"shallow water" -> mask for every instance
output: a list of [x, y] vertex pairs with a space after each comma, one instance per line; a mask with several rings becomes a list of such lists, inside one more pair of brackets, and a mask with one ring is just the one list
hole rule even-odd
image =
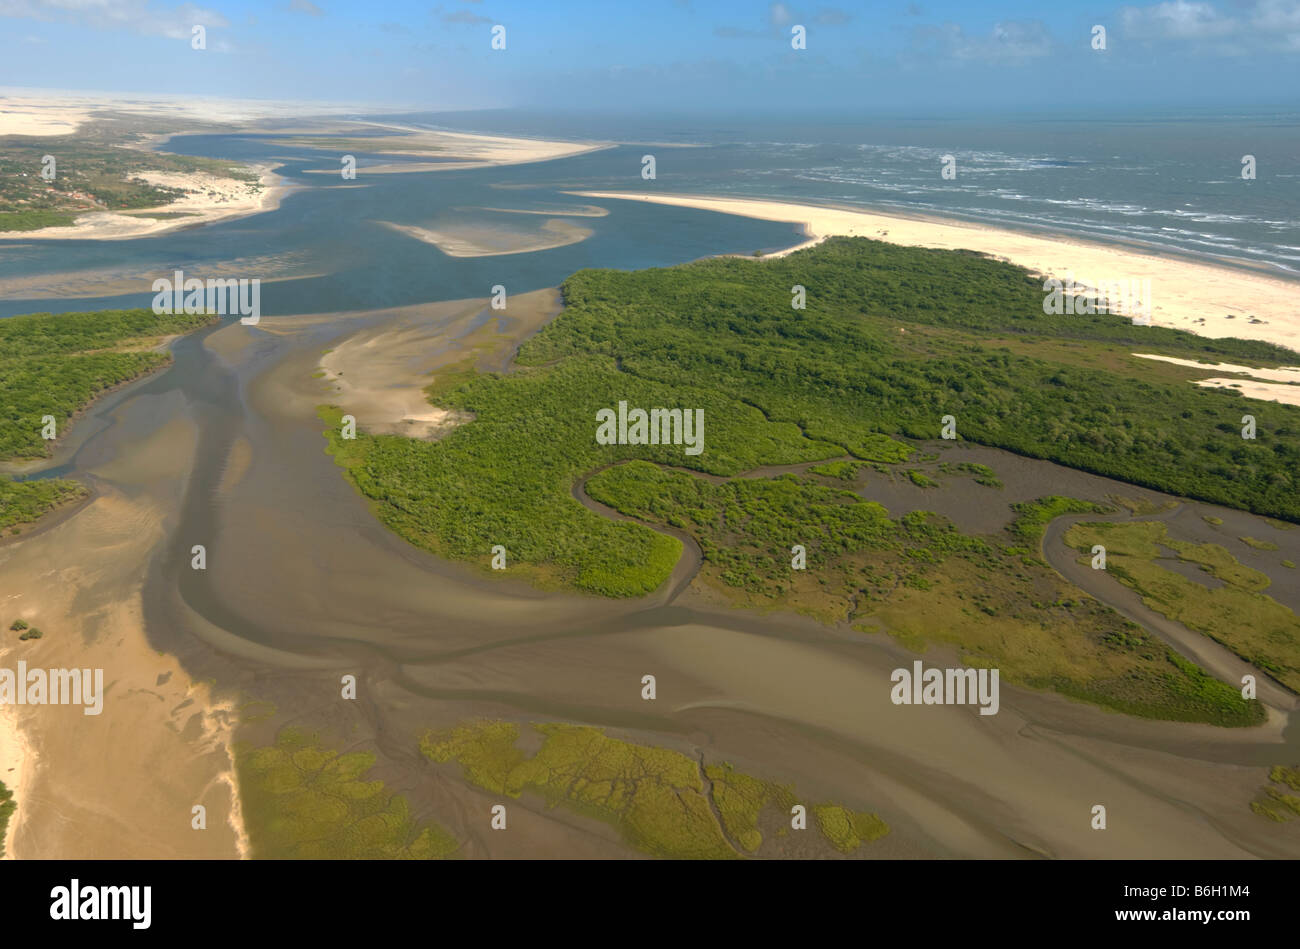
[[[1300, 759], [1300, 736], [1281, 713], [1260, 729], [1234, 730], [1129, 719], [1050, 695], [1003, 687], [1001, 713], [987, 718], [961, 707], [899, 707], [889, 703], [890, 672], [916, 658], [896, 642], [784, 614], [760, 615], [715, 606], [678, 579], [641, 601], [548, 593], [434, 557], [385, 530], [329, 458], [312, 406], [329, 398], [311, 377], [323, 349], [383, 318], [368, 311], [398, 304], [483, 297], [498, 282], [514, 293], [552, 285], [582, 266], [643, 267], [796, 242], [789, 226], [623, 201], [604, 218], [582, 218], [597, 233], [586, 242], [531, 254], [460, 260], [371, 223], [376, 218], [417, 223], [451, 206], [559, 203], [558, 187], [636, 159], [638, 149], [616, 149], [542, 166], [383, 176], [366, 189], [341, 189], [303, 171], [317, 160], [295, 157], [286, 170], [318, 187], [290, 195], [278, 212], [149, 240], [19, 251], [26, 264], [0, 251], [0, 277], [32, 264], [55, 271], [122, 261], [162, 271], [295, 250], [294, 267], [331, 274], [264, 286], [262, 325], [212, 327], [176, 341], [174, 365], [92, 407], [49, 469], [156, 504], [166, 534], [144, 564], [143, 618], [151, 647], [180, 657], [188, 673], [234, 701], [270, 700], [277, 714], [241, 730], [245, 740], [266, 741], [286, 723], [321, 732], [328, 744], [377, 749], [377, 775], [410, 799], [416, 816], [437, 819], [463, 840], [470, 856], [631, 855], [607, 827], [522, 799], [521, 836], [485, 833], [486, 796], [418, 757], [420, 732], [484, 714], [524, 721], [576, 720], [795, 784], [800, 792], [879, 812], [895, 830], [863, 856], [1296, 856], [1300, 842], [1246, 809], [1266, 766]], [[868, 472], [863, 492], [898, 515], [919, 507], [945, 513], [968, 531], [992, 531], [1010, 518], [1008, 503], [1051, 493], [1159, 498], [1158, 494], [990, 449], [962, 446], [940, 459], [987, 463], [1007, 485], [999, 492], [954, 475], [928, 491]], [[1286, 543], [1281, 558], [1300, 541], [1241, 513], [1190, 504], [1168, 518], [1190, 540], [1212, 531], [1196, 512], [1215, 511], [1231, 530]], [[154, 437], [178, 420], [193, 432], [193, 460], [180, 478], [168, 477]], [[148, 303], [148, 293], [107, 299], [5, 301], [0, 313]], [[1118, 833], [1100, 836], [1088, 829], [1089, 807], [1100, 799], [1112, 809]], [[430, 309], [448, 344], [466, 329], [451, 310]], [[640, 699], [641, 675], [658, 676], [659, 699]], [[343, 674], [358, 676], [357, 700], [339, 697]], [[338, 314], [321, 322], [276, 319], [314, 311]], [[206, 547], [206, 570], [189, 566], [195, 544]], [[956, 657], [931, 648], [926, 664], [956, 663]], [[192, 144], [218, 153], [227, 141]], [[1268, 570], [1252, 551], [1239, 559]]]
[[[474, 227], [541, 233], [548, 216], [502, 214], [485, 208], [538, 209], [579, 208], [591, 202], [560, 193], [596, 178], [624, 177], [629, 188], [640, 182], [637, 148], [619, 147], [553, 162], [493, 168], [364, 176], [365, 163], [380, 163], [380, 157], [360, 155], [357, 181], [307, 170], [337, 168], [337, 156], [323, 152], [300, 158], [259, 139], [225, 136], [178, 136], [168, 147], [180, 153], [261, 161], [285, 158], [279, 172], [293, 187], [276, 211], [130, 241], [0, 241], [0, 314], [146, 306], [153, 300], [152, 280], [179, 270], [203, 280], [208, 273], [262, 280], [261, 305], [263, 316], [374, 309], [440, 300], [486, 296], [496, 284], [516, 294], [558, 285], [571, 273], [590, 266], [632, 269], [676, 264], [716, 254], [773, 250], [800, 242], [794, 225], [616, 202], [607, 216], [561, 218], [594, 231], [590, 239], [539, 252], [483, 257], [450, 257], [425, 242], [386, 227], [385, 223], [472, 231]], [[82, 271], [122, 273], [133, 275], [139, 291], [71, 293], [57, 298], [38, 298], [3, 292], [5, 278], [57, 275], [74, 284]]]
[[[820, 796], [879, 811], [895, 830], [871, 855], [1238, 856], [1289, 852], [1245, 807], [1261, 768], [1298, 756], [1300, 736], [1275, 726], [1243, 731], [1132, 720], [1052, 696], [1003, 687], [1001, 713], [983, 718], [967, 708], [894, 706], [888, 701], [889, 673], [915, 657], [893, 641], [782, 614], [764, 615], [715, 607], [674, 583], [638, 602], [549, 593], [432, 557], [383, 529], [325, 452], [320, 422], [312, 416], [313, 370], [322, 348], [374, 321], [364, 317], [304, 326], [284, 335], [236, 325], [204, 330], [175, 343], [176, 364], [89, 413], [87, 437], [66, 468], [92, 485], [113, 473], [113, 489], [144, 494], [163, 507], [168, 539], [151, 553], [144, 591], [144, 619], [152, 647], [180, 656], [192, 677], [215, 680], [221, 695], [274, 702], [275, 717], [242, 730], [245, 740], [265, 741], [283, 724], [302, 725], [346, 746], [378, 749], [377, 774], [408, 797], [418, 815], [437, 819], [464, 840], [469, 856], [626, 853], [593, 822], [521, 801], [537, 831], [530, 844], [488, 836], [478, 824], [482, 794], [421, 760], [414, 747], [421, 731], [482, 715], [529, 721], [574, 720], [616, 729], [614, 733], [736, 764]], [[1044, 493], [1043, 485], [1100, 498], [1109, 493], [1155, 495], [1079, 472], [1064, 486], [1058, 466], [964, 445], [942, 458], [988, 463], [1008, 484], [1002, 493], [953, 476], [939, 490], [896, 485], [869, 471], [864, 493], [885, 502], [895, 516], [918, 507], [981, 511]], [[161, 489], [144, 444], [172, 418], [184, 418], [195, 430], [194, 464], [180, 492]], [[1124, 836], [1100, 841], [1081, 816], [1099, 794], [1140, 818]], [[206, 343], [217, 331], [248, 335], [249, 344], [222, 356]], [[236, 442], [246, 442], [247, 467], [233, 484], [222, 484]], [[349, 672], [360, 682], [357, 701], [339, 698], [339, 677]], [[656, 674], [660, 696], [653, 704], [640, 700], [640, 678]], [[207, 570], [189, 568], [194, 543], [207, 549]], [[927, 665], [956, 659], [931, 648]]]

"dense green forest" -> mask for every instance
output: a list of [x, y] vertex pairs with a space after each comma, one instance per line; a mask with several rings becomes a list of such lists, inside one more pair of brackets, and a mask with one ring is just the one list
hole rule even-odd
[[[42, 437], [44, 416], [54, 416], [56, 434], [62, 436], [70, 419], [104, 390], [136, 378], [171, 361], [169, 353], [152, 351], [162, 336], [187, 332], [212, 320], [212, 316], [183, 314], [161, 315], [142, 309], [57, 314], [39, 313], [0, 320], [0, 460], [39, 458], [50, 454], [49, 441]], [[14, 528], [81, 494], [81, 487], [66, 481], [0, 482], [0, 530]]]
[[[833, 441], [857, 455], [862, 439], [875, 435], [937, 438], [943, 415], [954, 415], [958, 437], [1156, 489], [1300, 522], [1300, 409], [1195, 387], [1184, 380], [1210, 374], [1187, 369], [1181, 376], [1158, 375], [1121, 356], [1135, 350], [1189, 358], [1273, 365], [1294, 364], [1295, 354], [1267, 343], [1203, 338], [1175, 330], [1135, 325], [1120, 316], [1044, 315], [1042, 284], [1017, 267], [971, 254], [902, 247], [860, 238], [843, 238], [767, 263], [718, 258], [667, 270], [579, 272], [564, 284], [567, 311], [520, 351], [519, 363], [534, 366], [578, 354], [606, 354], [627, 374], [676, 386], [700, 384], [759, 407], [770, 420], [794, 422], [812, 437]], [[1258, 438], [1246, 441], [1239, 435], [1245, 412], [1258, 418]], [[807, 310], [791, 310], [791, 288], [795, 283], [807, 288]]]
[[54, 479], [16, 482], [0, 477], [0, 531], [19, 533], [19, 525], [36, 521], [45, 514], [63, 505], [85, 496], [85, 489], [76, 482], [65, 479]]
[[[892, 634], [918, 647], [931, 638], [957, 644], [970, 664], [999, 664], [1012, 681], [1044, 687], [1136, 714], [1228, 724], [1257, 723], [1263, 711], [1055, 576], [1035, 550], [1041, 526], [1058, 513], [1096, 510], [1094, 503], [1051, 497], [1008, 513], [1009, 531], [996, 537], [967, 537], [941, 518], [918, 512], [899, 519], [837, 484], [905, 461], [914, 451], [908, 440], [938, 438], [945, 414], [955, 416], [958, 437], [1177, 493], [1300, 521], [1296, 488], [1300, 410], [1189, 384], [1206, 373], [1131, 358], [1134, 349], [1188, 358], [1279, 365], [1295, 359], [1280, 347], [1133, 325], [1121, 316], [1044, 316], [1041, 285], [1020, 268], [971, 254], [900, 247], [864, 239], [837, 239], [784, 258], [761, 262], [724, 258], [641, 272], [581, 271], [564, 283], [565, 311], [523, 347], [510, 374], [480, 374], [465, 366], [439, 374], [429, 389], [431, 401], [474, 417], [436, 443], [393, 436], [338, 437], [337, 410], [324, 409], [331, 450], [384, 522], [408, 539], [441, 554], [486, 565], [493, 545], [505, 546], [511, 569], [542, 585], [569, 586], [603, 595], [636, 596], [660, 586], [679, 557], [680, 541], [645, 524], [687, 531], [705, 551], [701, 576], [739, 604], [790, 608]], [[633, 407], [704, 409], [704, 452], [688, 456], [681, 445], [601, 445], [595, 439], [597, 412], [624, 401]], [[804, 476], [718, 481], [763, 466], [819, 461]], [[587, 496], [635, 519], [618, 522], [584, 508], [574, 496], [586, 476]], [[996, 491], [998, 474], [982, 466], [949, 466]], [[1245, 442], [1238, 431], [1245, 405], [1258, 420], [1258, 439]], [[789, 557], [794, 543], [806, 546], [809, 569], [793, 576]], [[807, 310], [791, 309], [791, 286], [807, 287]], [[929, 476], [909, 470], [917, 485], [936, 486]]]

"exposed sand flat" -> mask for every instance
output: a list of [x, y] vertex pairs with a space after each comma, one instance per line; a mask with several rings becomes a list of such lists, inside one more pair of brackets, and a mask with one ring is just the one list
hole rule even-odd
[[[461, 419], [454, 413], [430, 405], [422, 389], [433, 381], [429, 373], [436, 362], [437, 340], [441, 336], [428, 318], [412, 314], [390, 322], [381, 329], [364, 331], [337, 344], [320, 362], [325, 381], [332, 386], [331, 400], [357, 419], [358, 429], [377, 434], [402, 434], [410, 437], [433, 438], [455, 425]], [[467, 324], [483, 306], [471, 303], [463, 309], [459, 319]]]
[[[0, 240], [12, 241], [74, 239], [122, 240], [156, 235], [180, 228], [195, 226], [276, 209], [286, 189], [269, 166], [252, 166], [261, 174], [257, 184], [201, 173], [174, 173], [144, 172], [137, 176], [156, 186], [183, 189], [189, 193], [170, 204], [129, 214], [107, 211], [92, 211], [79, 215], [71, 226], [45, 228], [29, 231], [0, 232]], [[181, 213], [186, 216], [150, 218], [146, 216], [150, 210], [162, 215]]]
[[462, 258], [498, 256], [539, 251], [565, 246], [585, 240], [594, 233], [590, 229], [556, 218], [545, 222], [539, 232], [524, 232], [493, 228], [478, 227], [436, 230], [417, 226], [383, 222], [377, 222], [393, 230], [434, 246], [448, 256]]
[[20, 102], [6, 97], [0, 99], [0, 136], [14, 135], [29, 136], [59, 136], [73, 133], [87, 120], [89, 113], [81, 108]]
[[480, 210], [502, 213], [530, 215], [569, 217], [606, 217], [609, 213], [607, 209], [592, 205], [583, 205], [570, 209], [542, 210], [501, 208], [497, 207], [485, 207]]
[[[498, 312], [489, 310], [486, 301], [467, 300], [402, 308], [383, 321], [347, 337], [322, 356], [319, 366], [330, 389], [328, 400], [356, 418], [358, 429], [377, 434], [398, 434], [421, 438], [436, 438], [464, 420], [463, 415], [431, 405], [424, 390], [434, 379], [433, 371], [476, 354], [488, 354], [502, 345], [496, 327]], [[508, 318], [514, 325], [533, 329], [559, 309], [558, 293], [550, 289], [517, 295], [509, 300]]]
[[[402, 125], [364, 122], [359, 124], [403, 133], [404, 151], [434, 157], [450, 155], [463, 160], [495, 165], [514, 164], [551, 160], [613, 147], [605, 143], [555, 141], [443, 131], [435, 131]], [[425, 152], [410, 150], [413, 144], [427, 144], [430, 148]]]
[[[141, 566], [163, 535], [162, 516], [156, 507], [109, 490], [78, 515], [50, 530], [0, 550], [0, 585], [6, 592], [6, 614], [22, 615], [45, 631], [45, 638], [7, 649], [0, 662], [12, 668], [21, 657], [33, 668], [104, 669], [103, 712], [87, 717], [80, 706], [24, 706], [6, 710], [5, 768], [12, 767], [13, 725], [21, 728], [25, 740], [40, 758], [36, 770], [29, 755], [20, 758], [18, 806], [6, 848], [18, 859], [43, 858], [235, 857], [239, 852], [238, 833], [227, 823], [232, 801], [227, 749], [232, 713], [211, 703], [206, 686], [191, 681], [175, 658], [155, 652], [145, 636], [140, 602]], [[196, 803], [207, 807], [207, 831], [191, 830], [191, 809]]]
[[[213, 538], [202, 581], [182, 565], [178, 581], [190, 589], [146, 588], [145, 613], [162, 649], [178, 644], [192, 674], [281, 708], [281, 723], [333, 730], [336, 747], [369, 749], [375, 735], [384, 779], [463, 841], [465, 856], [631, 856], [615, 834], [527, 795], [510, 808], [520, 835], [485, 830], [485, 794], [469, 789], [453, 767], [436, 773], [412, 754], [412, 736], [477, 716], [590, 722], [647, 745], [662, 745], [795, 786], [810, 801], [834, 800], [881, 813], [892, 832], [859, 856], [1286, 857], [1295, 853], [1295, 828], [1274, 828], [1246, 806], [1283, 746], [1280, 720], [1252, 730], [1135, 720], [1048, 695], [1003, 686], [1001, 713], [990, 718], [963, 707], [896, 707], [889, 700], [889, 672], [915, 657], [890, 638], [827, 629], [804, 617], [710, 608], [690, 589], [669, 607], [527, 590], [515, 579], [480, 580], [464, 566], [426, 556], [383, 528], [322, 450], [316, 405], [340, 402], [367, 430], [384, 407], [406, 411], [390, 390], [404, 385], [413, 399], [439, 369], [472, 360], [493, 371], [560, 305], [555, 290], [510, 297], [506, 311], [491, 311], [485, 298], [363, 312], [271, 318], [254, 328], [231, 323], [179, 358], [175, 382], [208, 394], [213, 369], [249, 367], [243, 403], [231, 379], [228, 416], [194, 411], [184, 388], [136, 394], [79, 462], [114, 479], [100, 500], [43, 538], [66, 534], [64, 545], [46, 550], [35, 537], [0, 551], [0, 591], [71, 565], [88, 573], [56, 576], [85, 623], [46, 645], [118, 629], [117, 603], [141, 581], [140, 563], [196, 538]], [[46, 844], [55, 855], [97, 856], [117, 845], [88, 815], [120, 813], [127, 824], [152, 807], [156, 836], [119, 854], [166, 856], [227, 827], [211, 805], [207, 836], [165, 817], [202, 788], [214, 796], [229, 786], [216, 749], [220, 709], [189, 725], [171, 688], [204, 689], [178, 675], [151, 689], [145, 672], [109, 693], [130, 700], [132, 739], [154, 750], [100, 753], [121, 735], [84, 734], [89, 781], [113, 780], [149, 798], [140, 802], [94, 801], [67, 769], [73, 760], [61, 721], [41, 717], [26, 724], [42, 757], [20, 857]], [[338, 702], [338, 671], [359, 673], [368, 702]], [[94, 664], [171, 661], [134, 651], [128, 635], [118, 656]], [[1112, 831], [1096, 834], [1087, 822], [1093, 803], [1109, 807]], [[641, 701], [638, 683], [646, 671], [660, 677], [657, 703]], [[331, 362], [351, 390], [312, 373]], [[191, 461], [184, 425], [198, 429], [197, 461]], [[219, 653], [207, 661], [185, 645], [197, 639]], [[926, 665], [951, 663], [950, 653], [932, 646]], [[184, 725], [184, 740], [164, 741], [168, 721]], [[227, 655], [251, 671], [246, 678], [226, 669]], [[207, 480], [213, 493], [192, 499], [193, 486]], [[45, 782], [62, 797], [44, 803]], [[64, 627], [41, 613], [42, 628]], [[88, 825], [85, 846], [71, 842]]]
[[[39, 759], [35, 749], [19, 723], [19, 713], [17, 708], [5, 705], [0, 707], [0, 780], [12, 795], [18, 809], [11, 817], [5, 834], [3, 859], [14, 859], [13, 839], [16, 834], [18, 826], [25, 814], [23, 809], [33, 773], [39, 765]], [[0, 651], [0, 666], [11, 669], [16, 667], [18, 648], [12, 648]], [[7, 633], [9, 619], [2, 627], [16, 646], [18, 633]], [[12, 595], [5, 597], [5, 606]]]
[[1300, 406], [1300, 386], [1262, 382], [1226, 377], [1200, 380], [1194, 384], [1205, 387], [1232, 388], [1248, 398], [1271, 401]]
[[[613, 147], [607, 143], [551, 141], [429, 130], [402, 125], [362, 122], [349, 127], [349, 131], [376, 128], [403, 133], [395, 137], [375, 137], [366, 143], [377, 153], [383, 153], [386, 140], [390, 148], [399, 141], [402, 147], [387, 152], [427, 158], [448, 159], [435, 162], [405, 161], [357, 167], [357, 175], [458, 170], [555, 160]], [[339, 174], [338, 168], [306, 169], [310, 174]]]
[[1215, 372], [1237, 373], [1250, 376], [1257, 379], [1287, 383], [1300, 383], [1300, 367], [1260, 368], [1224, 363], [1205, 363], [1161, 355], [1134, 353], [1137, 358], [1151, 359], [1191, 368]]
[[[16, 298], [33, 299], [123, 295], [133, 293], [153, 293], [152, 282], [160, 277], [172, 278], [175, 267], [146, 269], [118, 267], [37, 274], [29, 274], [0, 278], [0, 296]], [[299, 254], [285, 254], [235, 258], [223, 260], [185, 262], [181, 269], [188, 275], [203, 279], [255, 277], [264, 285], [283, 281], [319, 278], [326, 274], [306, 270]]]
[[[1300, 367], [1256, 368], [1225, 363], [1209, 364], [1159, 355], [1134, 353], [1138, 358], [1151, 359], [1187, 367], [1209, 371], [1238, 373], [1250, 376], [1250, 380], [1227, 378], [1215, 378], [1196, 380], [1195, 384], [1207, 387], [1229, 387], [1237, 390], [1247, 397], [1280, 402], [1293, 405], [1300, 405], [1300, 386], [1286, 383], [1300, 383]], [[1266, 380], [1277, 384], [1270, 384], [1256, 380]]]
[[1295, 301], [1300, 291], [1300, 282], [1218, 266], [1175, 259], [1064, 237], [1038, 236], [971, 223], [939, 219], [912, 218], [872, 211], [770, 200], [670, 194], [576, 191], [567, 193], [590, 198], [632, 200], [704, 210], [803, 225], [808, 241], [768, 256], [783, 256], [832, 236], [861, 236], [909, 246], [972, 250], [1010, 261], [1038, 274], [1086, 282], [1150, 280], [1153, 324], [1176, 328], [1211, 338], [1233, 337], [1262, 340], [1300, 351], [1300, 318], [1295, 313]]

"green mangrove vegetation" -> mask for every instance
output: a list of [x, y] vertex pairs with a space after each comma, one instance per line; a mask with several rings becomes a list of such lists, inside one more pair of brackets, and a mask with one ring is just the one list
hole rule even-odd
[[1272, 542], [1260, 540], [1249, 536], [1243, 536], [1238, 539], [1248, 546], [1261, 551], [1275, 551], [1279, 549], [1278, 545]]
[[1300, 817], [1300, 793], [1288, 793], [1300, 791], [1300, 766], [1288, 767], [1279, 765], [1270, 769], [1269, 778], [1271, 783], [1263, 786], [1255, 799], [1250, 805], [1252, 811], [1258, 815], [1278, 823], [1283, 823]]
[[[682, 859], [728, 859], [762, 854], [765, 841], [791, 832], [791, 810], [799, 801], [793, 788], [741, 773], [726, 763], [706, 765], [676, 751], [613, 739], [600, 728], [561, 723], [533, 724], [542, 744], [530, 758], [519, 746], [521, 728], [512, 722], [480, 720], [424, 736], [420, 749], [433, 763], [457, 762], [466, 780], [486, 790], [516, 798], [527, 792], [538, 795], [551, 807], [561, 806], [616, 826], [630, 846], [654, 856]], [[846, 855], [887, 834], [888, 826], [875, 814], [853, 811], [835, 803], [806, 804], [829, 844]]]
[[75, 502], [86, 496], [86, 489], [79, 483], [65, 479], [16, 482], [0, 477], [0, 531], [8, 531], [13, 534], [21, 533], [20, 525], [36, 521], [45, 514], [66, 504]]
[[236, 746], [235, 762], [239, 781], [243, 818], [253, 857], [265, 859], [431, 859], [453, 856], [459, 845], [449, 833], [434, 823], [413, 820], [407, 800], [388, 791], [383, 780], [365, 780], [377, 757], [370, 752], [339, 753], [321, 746], [319, 738], [293, 728], [284, 728], [270, 747]]
[[1017, 516], [1010, 526], [1011, 533], [1026, 541], [1038, 544], [1048, 524], [1057, 517], [1074, 513], [1108, 513], [1109, 509], [1096, 503], [1063, 496], [1049, 496], [1031, 501], [1018, 503], [1011, 505]]
[[[1263, 711], [1057, 577], [1035, 554], [1043, 526], [1058, 513], [1105, 510], [1093, 502], [1048, 498], [1020, 507], [1010, 535], [971, 537], [924, 511], [897, 518], [846, 488], [864, 468], [896, 471], [923, 488], [941, 484], [925, 473], [896, 467], [916, 454], [910, 440], [938, 438], [943, 415], [954, 415], [959, 437], [1169, 492], [1299, 521], [1300, 408], [1256, 405], [1257, 439], [1240, 438], [1241, 395], [1187, 384], [1200, 370], [1134, 359], [1133, 348], [1185, 358], [1235, 359], [1280, 366], [1293, 356], [1261, 342], [1207, 339], [1105, 315], [1043, 315], [1041, 285], [1024, 270], [974, 254], [927, 250], [846, 237], [763, 263], [728, 257], [642, 272], [580, 271], [564, 283], [565, 311], [522, 347], [508, 374], [478, 373], [466, 365], [438, 373], [428, 390], [431, 402], [472, 419], [435, 442], [364, 433], [341, 439], [336, 408], [322, 407], [330, 451], [385, 524], [418, 546], [486, 566], [493, 545], [507, 548], [510, 570], [539, 584], [613, 596], [641, 595], [663, 584], [681, 553], [678, 538], [651, 527], [685, 530], [705, 551], [700, 580], [739, 605], [793, 609], [891, 634], [917, 649], [934, 640], [956, 644], [970, 664], [998, 665], [1009, 679], [1134, 714], [1241, 726], [1262, 721]], [[704, 409], [704, 452], [688, 455], [681, 445], [604, 445], [595, 441], [597, 411], [628, 406]], [[814, 462], [802, 477], [736, 478], [756, 468]], [[968, 473], [992, 489], [1001, 483], [991, 468], [950, 466], [941, 473]], [[586, 496], [633, 519], [614, 521], [582, 506]], [[807, 310], [790, 309], [790, 286], [807, 287]], [[808, 570], [790, 569], [795, 544], [807, 548]], [[1117, 503], [1146, 509], [1151, 501], [1116, 498]]]
[[16, 809], [16, 804], [11, 791], [0, 781], [0, 857], [5, 856], [5, 845], [8, 826], [10, 820]]
[[[1070, 526], [1064, 537], [1066, 544], [1086, 554], [1098, 543], [1106, 548], [1106, 571], [1137, 592], [1148, 607], [1221, 643], [1243, 659], [1265, 670], [1293, 691], [1300, 691], [1300, 619], [1292, 610], [1262, 592], [1271, 585], [1268, 576], [1241, 563], [1222, 545], [1181, 542], [1169, 537], [1165, 523], [1142, 521], [1124, 523], [1083, 523]], [[1160, 565], [1161, 560], [1177, 560], [1197, 565], [1203, 571], [1223, 583], [1213, 588]]]
[[[974, 255], [893, 246], [864, 239], [836, 239], [787, 257], [760, 263], [728, 258], [642, 272], [581, 271], [564, 283], [565, 311], [521, 348], [513, 373], [479, 375], [468, 369], [440, 373], [429, 394], [437, 404], [475, 417], [437, 443], [363, 434], [346, 447], [334, 436], [334, 449], [362, 493], [378, 502], [379, 517], [408, 539], [452, 558], [483, 561], [496, 543], [553, 582], [607, 595], [637, 595], [667, 577], [676, 547], [632, 524], [612, 524], [582, 509], [570, 494], [576, 481], [601, 466], [634, 458], [726, 476], [755, 467], [852, 456], [864, 461], [899, 462], [910, 454], [904, 439], [936, 437], [943, 414], [954, 414], [960, 437], [1176, 493], [1300, 520], [1300, 493], [1295, 490], [1300, 409], [1283, 405], [1261, 409], [1257, 440], [1240, 438], [1241, 395], [1187, 385], [1197, 370], [1185, 369], [1177, 380], [1151, 382], [1151, 368], [1132, 358], [1106, 369], [1090, 367], [1127, 355], [1133, 345], [1185, 357], [1212, 356], [1281, 364], [1286, 351], [1260, 342], [1203, 339], [1180, 331], [1135, 326], [1119, 316], [1049, 316], [1042, 313], [1042, 288], [1021, 269]], [[679, 445], [596, 445], [595, 413], [622, 400], [630, 405], [703, 408], [707, 422], [704, 453], [687, 456]], [[790, 309], [789, 286], [808, 286], [808, 310]]]
[[[1264, 708], [1182, 659], [1167, 646], [1067, 582], [1022, 542], [1027, 533], [1036, 540], [1048, 514], [1097, 511], [1100, 505], [1055, 496], [1016, 506], [1021, 515], [1003, 536], [977, 537], [963, 534], [942, 516], [918, 510], [893, 520], [884, 507], [830, 482], [791, 474], [771, 479], [734, 479], [718, 484], [644, 462], [630, 462], [604, 470], [587, 481], [587, 492], [594, 499], [645, 522], [684, 529], [698, 540], [703, 558], [699, 579], [735, 605], [759, 609], [790, 608], [828, 622], [846, 621], [864, 632], [884, 631], [918, 652], [934, 641], [956, 646], [967, 665], [1000, 668], [1004, 681], [1050, 690], [1138, 716], [1250, 726], [1264, 720]], [[792, 547], [804, 546], [806, 569], [792, 569]]]
[[[162, 337], [187, 332], [212, 321], [213, 316], [185, 314], [161, 315], [142, 309], [54, 314], [42, 313], [0, 319], [0, 460], [41, 458], [50, 455], [50, 440], [43, 437], [50, 416], [57, 436], [62, 434], [69, 420], [107, 389], [135, 379], [170, 362], [170, 353], [155, 351]], [[83, 497], [86, 489], [66, 480], [14, 481], [0, 477], [0, 529], [18, 533], [18, 525], [36, 520], [48, 511]]]

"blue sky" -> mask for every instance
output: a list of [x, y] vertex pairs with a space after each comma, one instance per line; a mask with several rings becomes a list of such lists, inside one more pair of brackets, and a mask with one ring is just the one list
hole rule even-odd
[[[1295, 103], [1300, 85], [1300, 0], [1172, 0], [1116, 4], [1104, 0], [852, 2], [723, 0], [475, 0], [348, 3], [325, 0], [206, 0], [198, 4], [145, 0], [0, 0], [0, 86], [355, 102], [428, 109], [509, 107], [609, 111], [909, 111], [930, 114], [1028, 109], [1060, 113], [1146, 105], [1232, 108]], [[207, 49], [190, 48], [194, 23], [207, 29]], [[806, 27], [807, 49], [791, 49], [791, 28]], [[1106, 50], [1091, 48], [1093, 25], [1106, 27]], [[505, 26], [506, 49], [491, 49], [491, 29]]]

